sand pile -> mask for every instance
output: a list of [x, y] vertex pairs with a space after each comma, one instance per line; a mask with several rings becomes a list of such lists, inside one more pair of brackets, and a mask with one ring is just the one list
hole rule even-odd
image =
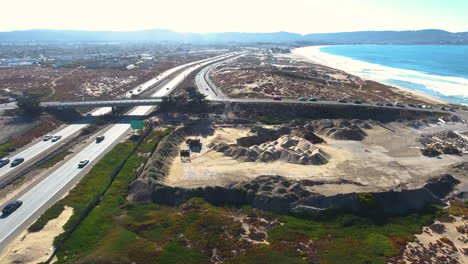
[[248, 162], [270, 162], [279, 160], [297, 164], [312, 165], [318, 165], [328, 163], [329, 156], [323, 151], [307, 140], [295, 136], [285, 135], [275, 140], [258, 145], [254, 145], [248, 148], [241, 147], [237, 145], [228, 145], [222, 143], [214, 146], [213, 149], [226, 155], [241, 161]]
[[[316, 120], [305, 126], [308, 130], [324, 135], [333, 139], [342, 140], [349, 140], [362, 141], [367, 135], [362, 129], [355, 124], [350, 122], [346, 120], [330, 120], [325, 119], [321, 120]], [[372, 126], [364, 122], [360, 122], [361, 126], [367, 129], [372, 129]]]

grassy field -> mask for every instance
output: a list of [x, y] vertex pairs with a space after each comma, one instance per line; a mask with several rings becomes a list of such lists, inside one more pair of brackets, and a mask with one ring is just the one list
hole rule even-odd
[[40, 165], [39, 168], [49, 168], [53, 166], [59, 162], [65, 159], [65, 157], [72, 153], [73, 152], [65, 151], [63, 152], [62, 152], [45, 162]]

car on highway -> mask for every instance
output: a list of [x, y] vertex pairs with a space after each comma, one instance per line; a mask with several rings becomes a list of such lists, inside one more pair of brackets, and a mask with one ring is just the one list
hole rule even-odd
[[168, 88], [165, 89], [168, 90], [169, 90], [169, 86]]
[[55, 142], [61, 139], [63, 137], [59, 135], [60, 136], [53, 136], [51, 142]]
[[296, 99], [299, 101], [307, 101], [307, 98], [303, 97]]
[[375, 105], [378, 106], [384, 106], [384, 104], [380, 102], [376, 102]]
[[138, 87], [137, 92], [141, 92], [142, 90], [143, 89], [139, 88]]
[[16, 158], [12, 161], [11, 166], [12, 167], [14, 167], [22, 163], [23, 161], [24, 163], [24, 158]]
[[6, 205], [2, 210], [2, 213], [6, 215], [8, 215], [12, 213], [16, 210], [21, 206], [23, 202], [21, 200], [18, 200], [11, 202]]
[[53, 136], [49, 135], [47, 135], [43, 137], [43, 141], [47, 141], [51, 139], [52, 139]]
[[10, 161], [8, 158], [3, 158], [5, 159], [0, 159], [0, 168], [1, 168], [8, 164]]
[[336, 102], [342, 103], [346, 103], [348, 102], [344, 99], [340, 99]]
[[385, 105], [385, 106], [392, 107], [393, 107], [393, 104], [389, 102], [388, 101]]
[[358, 100], [353, 101], [354, 104], [362, 104], [362, 102]]
[[273, 100], [281, 101], [283, 99], [280, 97], [277, 96], [273, 97]]
[[313, 102], [317, 102], [318, 100], [318, 98], [310, 98], [309, 101]]
[[404, 108], [405, 107], [404, 104], [400, 103], [401, 102], [396, 102], [394, 105], [398, 107]]
[[89, 160], [81, 160], [78, 164], [78, 168], [82, 168], [86, 166], [89, 162]]
[[412, 105], [411, 103], [407, 105], [410, 107], [416, 108], [417, 106], [413, 104]]
[[106, 137], [102, 135], [97, 137], [96, 138], [96, 143], [98, 143], [102, 142], [105, 138]]

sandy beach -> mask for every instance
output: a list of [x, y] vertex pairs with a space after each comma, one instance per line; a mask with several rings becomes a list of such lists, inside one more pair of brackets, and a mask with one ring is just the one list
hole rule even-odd
[[[307, 61], [317, 64], [323, 65], [332, 68], [344, 71], [350, 74], [355, 75], [365, 80], [370, 80], [384, 84], [395, 88], [406, 94], [410, 94], [414, 97], [423, 101], [433, 104], [450, 104], [450, 103], [430, 95], [404, 87], [384, 82], [380, 80], [372, 79], [362, 75], [343, 69], [323, 60], [320, 60], [311, 56], [307, 55], [304, 49], [309, 47], [305, 47], [303, 48], [299, 48], [292, 50], [292, 53]], [[318, 50], [323, 47], [328, 47], [326, 46], [314, 46], [314, 48]]]

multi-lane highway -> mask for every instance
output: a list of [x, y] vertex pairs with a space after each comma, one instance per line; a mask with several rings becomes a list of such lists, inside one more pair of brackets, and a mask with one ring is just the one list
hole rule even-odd
[[[25, 162], [15, 167], [11, 167], [9, 164], [1, 168], [0, 169], [0, 183], [10, 178], [15, 175], [26, 166], [36, 161], [42, 157], [47, 153], [57, 148], [65, 142], [80, 132], [85, 127], [89, 125], [89, 122], [81, 122], [64, 126], [63, 126], [50, 133], [50, 134], [63, 136], [58, 142], [42, 141], [42, 139], [38, 139], [11, 155], [7, 157], [12, 161], [17, 158], [24, 158]], [[223, 55], [212, 58], [202, 60], [189, 63], [172, 68], [162, 73], [156, 77], [133, 89], [132, 94], [137, 95], [144, 92], [150, 88], [158, 84], [165, 84], [167, 78], [180, 71], [183, 69], [188, 70], [192, 70], [202, 64], [211, 63], [213, 59], [223, 59], [232, 55]], [[95, 110], [90, 114], [93, 116], [105, 115], [111, 111], [111, 107], [103, 107]], [[173, 85], [182, 81], [185, 75], [179, 74], [167, 84]], [[172, 86], [165, 85], [163, 90], [164, 94], [171, 91], [167, 88]], [[93, 117], [86, 117], [89, 119]]]
[[[153, 106], [140, 106], [132, 109], [127, 113], [128, 117], [124, 117], [123, 122], [113, 125], [102, 134], [106, 138], [100, 143], [90, 142], [81, 150], [48, 175], [47, 177], [16, 199], [23, 200], [23, 205], [12, 214], [6, 217], [0, 217], [0, 250], [49, 207], [70, 188], [106, 153], [126, 135], [130, 130], [130, 121], [137, 116], [143, 117], [152, 111]], [[161, 97], [168, 94], [183, 81], [185, 77], [195, 70], [214, 62], [228, 58], [232, 54], [228, 54], [192, 63], [184, 70], [173, 77], [157, 91], [152, 95], [156, 97]], [[80, 170], [77, 166], [78, 162], [85, 159], [91, 162], [84, 168]], [[40, 147], [49, 142], [39, 142], [37, 147], [33, 147], [39, 152]]]

